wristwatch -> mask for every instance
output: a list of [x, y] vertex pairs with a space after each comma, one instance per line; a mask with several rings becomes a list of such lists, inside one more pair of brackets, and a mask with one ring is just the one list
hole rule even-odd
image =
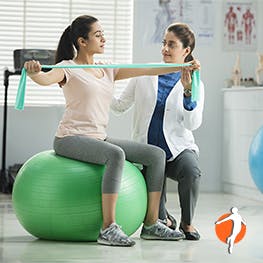
[[191, 96], [192, 92], [192, 90], [190, 89], [184, 89], [184, 94], [187, 96]]

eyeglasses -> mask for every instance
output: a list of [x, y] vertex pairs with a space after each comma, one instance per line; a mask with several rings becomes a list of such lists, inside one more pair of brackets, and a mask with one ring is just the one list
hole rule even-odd
[[175, 49], [177, 47], [176, 43], [172, 41], [168, 41], [168, 42], [164, 40], [163, 39], [162, 44], [164, 48], [167, 44], [168, 48], [173, 49]]

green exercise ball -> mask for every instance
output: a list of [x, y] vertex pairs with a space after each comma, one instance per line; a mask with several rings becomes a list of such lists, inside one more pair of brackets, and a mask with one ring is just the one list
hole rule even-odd
[[[35, 155], [25, 163], [19, 171], [16, 178], [13, 189], [12, 198], [14, 210], [19, 221], [24, 228], [32, 235], [39, 238], [51, 240], [76, 241], [94, 241], [97, 239], [102, 223], [101, 190], [102, 177], [104, 172], [104, 166], [77, 161], [56, 155], [53, 151], [45, 151]], [[144, 178], [138, 168], [127, 161], [125, 161], [120, 191], [118, 197], [116, 211], [116, 221], [122, 228], [126, 234], [131, 235], [139, 228], [145, 216], [147, 207], [147, 192]]]

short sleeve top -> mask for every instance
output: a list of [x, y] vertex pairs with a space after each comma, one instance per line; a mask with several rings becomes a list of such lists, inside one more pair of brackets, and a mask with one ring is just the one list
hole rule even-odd
[[[66, 103], [65, 111], [57, 129], [56, 136], [60, 137], [78, 135], [82, 135], [104, 140], [106, 137], [106, 129], [108, 124], [109, 118], [110, 105], [112, 100], [115, 76], [118, 72], [118, 69], [108, 68], [102, 68], [103, 72], [103, 77], [99, 78], [90, 73], [83, 68], [63, 68], [66, 80], [62, 87]], [[65, 60], [57, 64], [62, 65], [77, 65], [73, 60]]]

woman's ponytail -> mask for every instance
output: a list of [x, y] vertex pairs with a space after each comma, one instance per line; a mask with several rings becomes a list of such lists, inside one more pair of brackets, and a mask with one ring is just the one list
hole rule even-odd
[[58, 44], [57, 50], [56, 52], [55, 63], [58, 63], [62, 61], [63, 60], [69, 60], [74, 58], [74, 53], [75, 53], [72, 40], [71, 38], [71, 34], [70, 29], [71, 31], [71, 26], [68, 26], [64, 31], [62, 35]]

